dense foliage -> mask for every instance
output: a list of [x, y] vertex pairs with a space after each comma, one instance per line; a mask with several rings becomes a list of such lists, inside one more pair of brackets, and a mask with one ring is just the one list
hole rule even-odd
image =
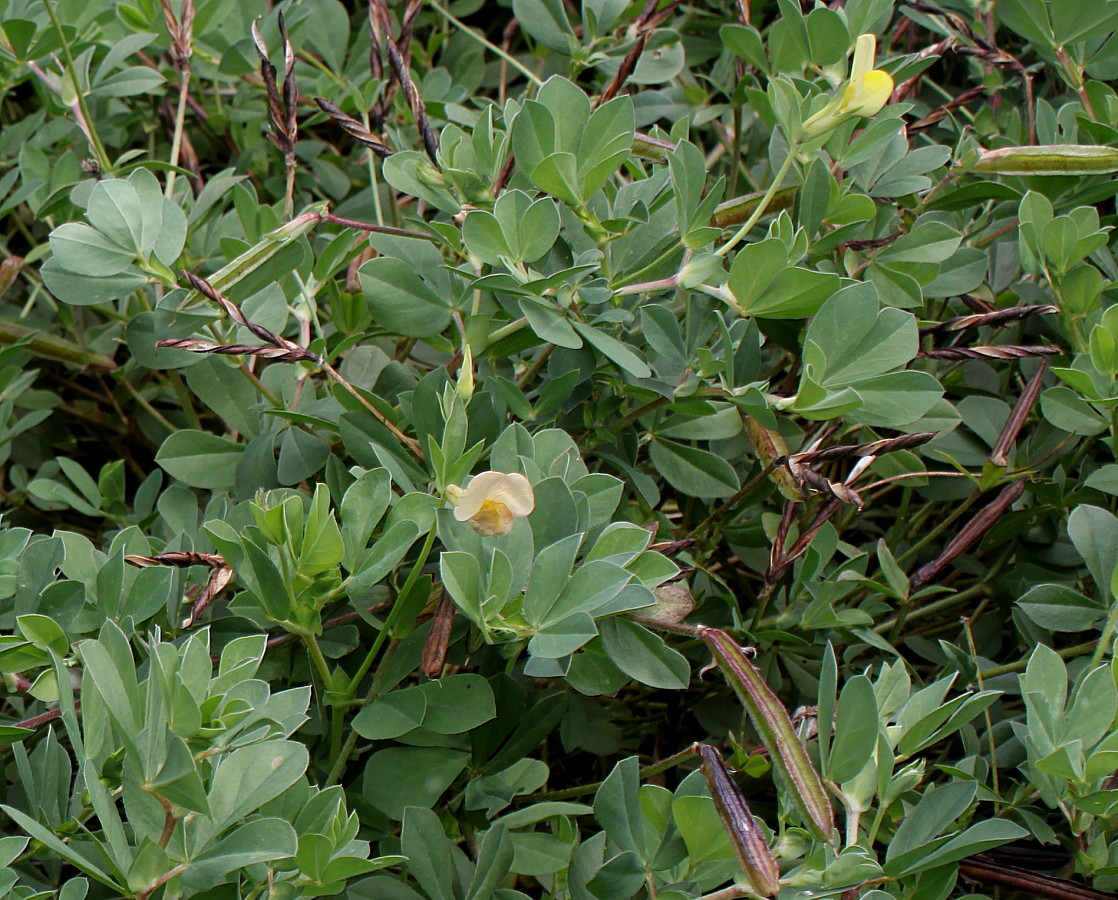
[[[939, 900], [1009, 882], [1043, 897], [1118, 887], [1118, 673], [1112, 638], [1118, 615], [1118, 268], [1111, 237], [1118, 154], [1118, 0], [804, 1], [430, 0], [348, 9], [336, 0], [0, 0], [0, 667], [5, 679], [0, 897], [514, 899], [599, 900], [831, 896]], [[1017, 873], [983, 851], [1025, 840], [1030, 864], [1054, 859], [1047, 874]]]

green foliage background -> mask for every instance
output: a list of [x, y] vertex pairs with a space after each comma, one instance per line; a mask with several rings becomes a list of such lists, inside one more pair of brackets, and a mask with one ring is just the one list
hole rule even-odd
[[[1023, 838], [1058, 850], [1054, 874], [1112, 891], [1118, 883], [1118, 671], [1112, 644], [1118, 613], [1118, 310], [1111, 234], [1118, 162], [1118, 0], [991, 0], [690, 3], [435, 0], [349, 9], [337, 1], [0, 0], [0, 669], [5, 679], [0, 897], [346, 897], [430, 900], [857, 896], [936, 900], [988, 890], [1005, 859], [973, 856]], [[535, 510], [504, 535], [484, 536], [454, 518], [448, 490], [484, 470], [523, 474], [534, 484]], [[882, 111], [813, 126], [845, 96], [850, 52], [869, 33], [896, 90]], [[1052, 897], [1061, 883], [1032, 875], [1030, 891]], [[710, 746], [737, 770], [731, 787]]]

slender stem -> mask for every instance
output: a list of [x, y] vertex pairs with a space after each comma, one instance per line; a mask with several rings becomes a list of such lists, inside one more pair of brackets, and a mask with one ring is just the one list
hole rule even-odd
[[1098, 641], [1096, 649], [1092, 657], [1091, 668], [1097, 667], [1109, 651], [1115, 630], [1118, 625], [1118, 601], [1112, 607], [1110, 614]]
[[[178, 166], [181, 149], [190, 80], [191, 76], [191, 70], [188, 66], [181, 74], [180, 87], [171, 149], [169, 161], [172, 167]], [[171, 199], [177, 174], [175, 167], [168, 170], [165, 188], [165, 196]]]
[[[537, 792], [516, 797], [514, 801], [518, 805], [545, 801], [569, 799], [593, 793], [601, 786], [602, 782], [595, 782], [590, 784], [554, 791]], [[694, 746], [690, 746], [685, 749], [664, 759], [641, 768], [638, 775], [639, 779], [644, 779], [674, 767], [695, 755]]]
[[640, 278], [649, 272], [653, 271], [662, 265], [675, 254], [680, 252], [685, 249], [679, 244], [673, 244], [664, 251], [654, 260], [634, 273], [630, 273], [628, 277], [635, 278]]
[[120, 382], [128, 393], [129, 392], [139, 405], [143, 408], [171, 434], [179, 429], [161, 414], [131, 383], [127, 378], [123, 378]]
[[771, 463], [741, 487], [726, 503], [715, 509], [692, 531], [692, 535], [696, 540], [708, 530], [716, 520], [720, 518], [771, 473], [775, 467], [775, 463]]
[[188, 867], [188, 863], [181, 863], [168, 870], [162, 874], [152, 883], [150, 887], [136, 894], [137, 900], [145, 900], [160, 887], [179, 875]]
[[748, 888], [742, 885], [734, 885], [703, 896], [699, 900], [738, 900], [740, 898], [752, 897], [756, 895]]
[[[334, 215], [326, 212], [318, 214], [321, 221], [365, 231], [426, 240], [434, 242], [438, 239], [432, 235], [389, 226], [377, 225]], [[381, 215], [378, 211], [378, 220]]]
[[634, 410], [612, 425], [615, 432], [632, 424], [645, 415], [668, 404], [670, 400], [663, 397], [657, 397]]
[[193, 395], [189, 392], [181, 375], [176, 370], [172, 370], [167, 373], [168, 379], [178, 399], [179, 404], [191, 427], [197, 430], [202, 430], [202, 423], [193, 404]]
[[285, 220], [289, 220], [293, 214], [293, 210], [295, 186], [295, 179], [297, 164], [296, 158], [293, 152], [285, 155], [286, 179], [284, 201], [284, 216]]
[[274, 407], [279, 408], [283, 408], [283, 403], [281, 399], [262, 382], [258, 376], [245, 365], [241, 364], [238, 368], [245, 378], [252, 384], [253, 388], [263, 396]]
[[679, 273], [665, 278], [647, 282], [630, 284], [621, 287], [615, 290], [614, 294], [618, 296], [642, 293], [658, 290], [666, 290], [673, 289], [679, 286]]
[[[992, 718], [988, 706], [984, 711], [984, 719], [987, 731], [987, 737], [990, 759], [991, 787], [995, 793], [1000, 793], [998, 774], [996, 739], [994, 739]], [[973, 661], [978, 671], [978, 655], [971, 625], [971, 617], [962, 617], [968, 647]], [[979, 690], [985, 691], [985, 680], [980, 669], [976, 674], [976, 679]]]
[[301, 635], [306, 646], [311, 659], [323, 680], [324, 686], [328, 691], [333, 689], [333, 676], [330, 670], [329, 665], [314, 634], [309, 631]]
[[[991, 668], [979, 673], [984, 680], [1022, 670], [1026, 667], [1029, 661], [1027, 656], [1016, 661]], [[1095, 649], [1097, 643], [1093, 641], [1061, 649], [1056, 652], [1063, 659], [1075, 658]]]
[[[378, 225], [384, 227], [384, 217], [379, 188], [379, 183], [377, 167], [377, 155], [370, 149], [366, 149], [366, 160], [376, 219]], [[370, 129], [370, 121], [367, 113], [363, 112], [361, 116], [362, 123], [366, 129]]]
[[744, 239], [764, 214], [769, 204], [778, 191], [782, 182], [790, 169], [798, 148], [794, 145], [788, 148], [788, 152], [785, 158], [761, 200], [750, 216], [737, 232], [721, 247], [716, 251], [716, 255], [724, 257], [739, 243]]
[[505, 338], [522, 330], [527, 324], [527, 318], [521, 317], [495, 330], [489, 334], [487, 341], [486, 348]]
[[[927, 617], [967, 602], [974, 597], [983, 593], [987, 588], [986, 583], [982, 582], [958, 593], [909, 610], [905, 618], [911, 620]], [[872, 630], [880, 634], [897, 627], [900, 616], [876, 624]]]
[[428, 0], [429, 6], [435, 10], [456, 26], [460, 32], [481, 44], [516, 69], [537, 87], [542, 85], [543, 81], [534, 73], [513, 56], [491, 42], [481, 34], [475, 31], [453, 15], [434, 0]]
[[966, 512], [978, 499], [980, 493], [976, 492], [967, 498], [951, 513], [934, 526], [927, 534], [897, 558], [897, 563], [902, 563], [911, 558], [930, 542], [934, 540], [946, 529], [950, 528], [958, 518]]
[[[358, 734], [351, 728], [345, 742], [335, 757], [333, 764], [323, 787], [329, 787], [338, 781], [356, 745]], [[382, 664], [375, 673], [372, 684], [362, 704], [366, 706], [373, 702], [380, 694], [383, 683], [384, 674], [388, 669], [387, 663], [391, 660], [399, 646], [398, 642], [392, 641], [386, 649]]]
[[531, 383], [543, 368], [555, 348], [555, 344], [547, 344], [541, 351], [533, 362], [525, 371], [517, 381], [517, 386], [523, 389]]
[[420, 575], [432, 548], [437, 534], [437, 527], [432, 525], [421, 551], [404, 584], [397, 594], [397, 601], [387, 615], [384, 623], [361, 665], [350, 681], [348, 692], [352, 695], [371, 667], [379, 650], [391, 632], [404, 606], [401, 600], [406, 598]]
[[67, 75], [70, 79], [76, 96], [76, 101], [85, 125], [84, 130], [103, 173], [108, 174], [112, 171], [111, 162], [97, 132], [85, 100], [84, 94], [78, 80], [77, 69], [69, 44], [55, 10], [53, 0], [43, 0], [43, 4], [58, 35], [67, 65]]
[[389, 420], [328, 363], [322, 361], [321, 368], [327, 375], [355, 398], [376, 418], [406, 447], [419, 459], [423, 459], [424, 455], [418, 442], [405, 434], [393, 423]]

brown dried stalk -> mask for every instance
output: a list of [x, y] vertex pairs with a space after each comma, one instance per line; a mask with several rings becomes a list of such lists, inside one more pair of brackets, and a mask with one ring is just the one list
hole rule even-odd
[[797, 559], [807, 551], [812, 541], [822, 527], [843, 505], [843, 501], [833, 496], [821, 506], [812, 520], [789, 549], [783, 552], [777, 561], [771, 563], [765, 575], [765, 588], [770, 591], [786, 573]]
[[989, 459], [992, 465], [1007, 466], [1007, 454], [1017, 438], [1027, 418], [1030, 414], [1039, 396], [1043, 380], [1048, 367], [1048, 359], [1042, 359], [1037, 371], [1030, 380], [1007, 420], [999, 437], [990, 454]]
[[920, 336], [935, 334], [939, 332], [956, 332], [971, 328], [987, 326], [997, 326], [1039, 315], [1057, 314], [1060, 310], [1057, 306], [1046, 304], [1011, 307], [990, 312], [959, 316], [920, 328]]
[[[387, 3], [383, 0], [369, 0], [368, 9], [368, 25], [370, 37], [370, 70], [376, 80], [381, 80], [385, 75], [385, 68], [381, 47], [393, 42], [391, 35], [392, 25]], [[410, 43], [413, 23], [422, 5], [416, 0], [407, 0], [403, 13], [400, 32], [394, 42], [406, 67], [411, 67]], [[383, 123], [393, 102], [398, 85], [396, 81], [390, 79], [384, 86], [372, 115], [375, 121]]]
[[977, 314], [986, 314], [997, 310], [990, 302], [976, 296], [969, 294], [960, 294], [957, 298]]
[[1051, 900], [1114, 900], [1115, 894], [1097, 890], [1069, 880], [1045, 875], [1014, 867], [999, 864], [988, 859], [983, 854], [963, 859], [959, 864], [960, 873], [967, 879], [990, 885], [1006, 888], [1015, 893]]
[[331, 379], [349, 393], [369, 412], [376, 418], [411, 452], [419, 459], [423, 459], [423, 452], [418, 442], [405, 434], [324, 359], [312, 353], [298, 344], [248, 320], [237, 305], [224, 296], [205, 280], [188, 272], [183, 272], [184, 276], [195, 290], [219, 306], [228, 316], [267, 343], [279, 349], [279, 353], [263, 348], [255, 348], [242, 345], [216, 345], [191, 339], [162, 339], [156, 342], [156, 347], [175, 347], [195, 352], [234, 353], [234, 348], [241, 352], [282, 361], [295, 360], [312, 361]]
[[284, 60], [284, 79], [282, 90], [277, 86], [277, 70], [270, 60], [268, 49], [262, 38], [256, 21], [252, 22], [251, 31], [254, 47], [261, 59], [261, 74], [267, 94], [271, 129], [268, 136], [284, 155], [286, 174], [286, 184], [284, 208], [286, 217], [291, 217], [293, 209], [296, 160], [295, 151], [298, 133], [297, 116], [298, 91], [294, 74], [295, 56], [287, 31], [284, 17], [281, 11], [278, 15], [278, 24], [283, 46]]
[[843, 482], [834, 482], [807, 466], [792, 468], [793, 475], [795, 476], [815, 492], [829, 494], [840, 501], [854, 506], [860, 510], [864, 507], [864, 502], [859, 494]]
[[768, 897], [775, 896], [780, 890], [780, 871], [760, 828], [754, 819], [740, 788], [730, 776], [721, 753], [714, 746], [698, 743], [696, 749], [702, 761], [702, 770], [724, 828], [729, 837], [740, 866], [757, 895]]
[[204, 553], [193, 551], [171, 551], [150, 556], [138, 555], [127, 555], [124, 560], [134, 566], [141, 568], [164, 565], [181, 568], [204, 564], [212, 569], [206, 584], [202, 589], [192, 588], [186, 596], [191, 602], [191, 610], [181, 624], [183, 629], [192, 627], [215, 598], [227, 587], [234, 574], [221, 555]]
[[410, 75], [410, 54], [407, 48], [410, 43], [411, 27], [421, 5], [415, 0], [409, 0], [405, 7], [399, 39], [394, 39], [390, 33], [391, 24], [386, 3], [382, 0], [369, 0], [369, 28], [372, 46], [370, 64], [374, 77], [383, 77], [385, 67], [379, 53], [382, 43], [395, 81], [385, 87], [377, 107], [376, 119], [381, 122], [386, 116], [397, 85], [404, 95], [423, 140], [425, 151], [433, 163], [437, 166], [437, 141], [428, 119], [424, 103]]
[[[267, 343], [287, 351], [305, 351], [302, 347], [287, 339], [277, 335], [265, 328], [248, 320], [238, 306], [209, 284], [206, 280], [187, 271], [182, 273], [194, 289], [213, 302], [229, 317]], [[315, 361], [320, 361], [320, 357], [312, 356]]]
[[649, 35], [646, 31], [638, 36], [634, 45], [623, 59], [617, 72], [611, 82], [603, 91], [594, 104], [595, 108], [603, 105], [617, 95], [633, 72], [648, 40]]
[[981, 538], [1009, 509], [1023, 494], [1025, 486], [1025, 479], [1021, 478], [1007, 485], [994, 500], [977, 513], [944, 548], [938, 557], [919, 569], [910, 579], [911, 589], [914, 591], [938, 577], [954, 560], [974, 546]]
[[[383, 79], [384, 73], [383, 58], [381, 54], [381, 47], [386, 29], [382, 25], [387, 19], [387, 9], [382, 9], [383, 4], [369, 0], [367, 21], [370, 40], [370, 51], [369, 62], [370, 72], [374, 80], [379, 81]], [[378, 119], [383, 117], [378, 114]]]
[[139, 568], [158, 566], [187, 567], [198, 565], [203, 565], [215, 569], [225, 567], [226, 563], [223, 557], [218, 554], [210, 554], [193, 551], [170, 551], [153, 555], [125, 555], [125, 562]]
[[210, 353], [222, 355], [246, 355], [269, 360], [290, 362], [301, 361], [321, 362], [320, 357], [303, 349], [287, 350], [281, 348], [238, 344], [218, 345], [206, 341], [189, 338], [161, 339], [155, 343], [157, 347], [177, 349], [198, 353]]
[[968, 90], [935, 109], [915, 122], [907, 126], [907, 133], [911, 135], [929, 129], [938, 123], [954, 110], [986, 95], [987, 89], [983, 86], [978, 86]]
[[[806, 495], [805, 486], [817, 492], [826, 493], [845, 503], [853, 505], [860, 510], [864, 505], [861, 496], [849, 486], [857, 480], [881, 453], [886, 453], [921, 445], [935, 436], [936, 432], [923, 432], [854, 445], [849, 445], [816, 450], [817, 442], [808, 450], [786, 456], [779, 460], [797, 485], [801, 493]], [[812, 468], [810, 464], [846, 458], [857, 457], [857, 461], [851, 470], [840, 483], [827, 478]]]
[[192, 36], [195, 8], [193, 0], [182, 0], [179, 17], [176, 15], [169, 0], [160, 0], [165, 25], [171, 38], [170, 54], [173, 67], [181, 74], [189, 72], [192, 54]]
[[340, 126], [345, 131], [359, 143], [371, 150], [380, 157], [385, 158], [391, 155], [393, 151], [377, 136], [364, 126], [361, 122], [345, 113], [329, 101], [317, 95], [314, 99], [319, 108]]
[[431, 622], [431, 626], [423, 647], [420, 669], [429, 679], [437, 677], [444, 667], [456, 610], [456, 606], [448, 593], [444, 591], [435, 609]]
[[811, 450], [788, 455], [788, 459], [804, 464], [867, 456], [875, 456], [906, 449], [910, 449], [924, 444], [934, 438], [938, 432], [920, 432], [853, 445], [840, 445], [818, 450]]
[[780, 564], [784, 554], [785, 544], [789, 532], [794, 521], [799, 504], [791, 500], [785, 500], [780, 521], [770, 549], [770, 555], [769, 570], [773, 569]]
[[[940, 41], [923, 48], [914, 55], [917, 60], [940, 56], [957, 42], [956, 38], [950, 36]], [[923, 71], [896, 86], [892, 95], [892, 102], [900, 102], [909, 97], [916, 89], [923, 76]]]
[[912, 0], [909, 4], [914, 10], [942, 17], [957, 32], [957, 38], [952, 41], [951, 47], [957, 55], [978, 57], [991, 66], [1008, 69], [1023, 78], [1025, 91], [1025, 111], [1029, 143], [1035, 143], [1036, 133], [1033, 76], [1023, 63], [1013, 55], [995, 45], [992, 40], [977, 34], [964, 19], [931, 3], [920, 0]]
[[647, 0], [639, 16], [629, 29], [630, 35], [636, 37], [636, 42], [623, 59], [615, 76], [593, 105], [596, 109], [612, 99], [620, 92], [635, 69], [649, 37], [659, 23], [679, 5], [679, 0], [674, 0], [663, 10], [656, 12], [660, 0]]
[[847, 249], [857, 251], [861, 251], [877, 249], [888, 246], [898, 240], [906, 234], [902, 230], [879, 238], [861, 240], [848, 241], [840, 245], [840, 249]]
[[999, 345], [997, 346], [979, 346], [966, 348], [958, 347], [924, 350], [919, 350], [916, 356], [925, 358], [955, 360], [970, 359], [1013, 359], [1061, 355], [1064, 351], [1062, 349], [1045, 345]]

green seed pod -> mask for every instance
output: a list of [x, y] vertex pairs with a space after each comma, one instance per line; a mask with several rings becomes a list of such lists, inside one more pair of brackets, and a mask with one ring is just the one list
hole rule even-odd
[[829, 842], [834, 842], [834, 813], [818, 772], [794, 731], [786, 708], [765, 682], [742, 648], [726, 632], [700, 625], [699, 636], [710, 648], [717, 664], [745, 707], [758, 734], [769, 752], [772, 765], [783, 779], [791, 800], [801, 814], [805, 827], [820, 839]]
[[1106, 146], [1086, 145], [1043, 145], [1011, 147], [979, 151], [977, 161], [969, 167], [971, 171], [985, 173], [1022, 176], [1029, 175], [1070, 175], [1101, 174], [1118, 172], [1118, 149]]

